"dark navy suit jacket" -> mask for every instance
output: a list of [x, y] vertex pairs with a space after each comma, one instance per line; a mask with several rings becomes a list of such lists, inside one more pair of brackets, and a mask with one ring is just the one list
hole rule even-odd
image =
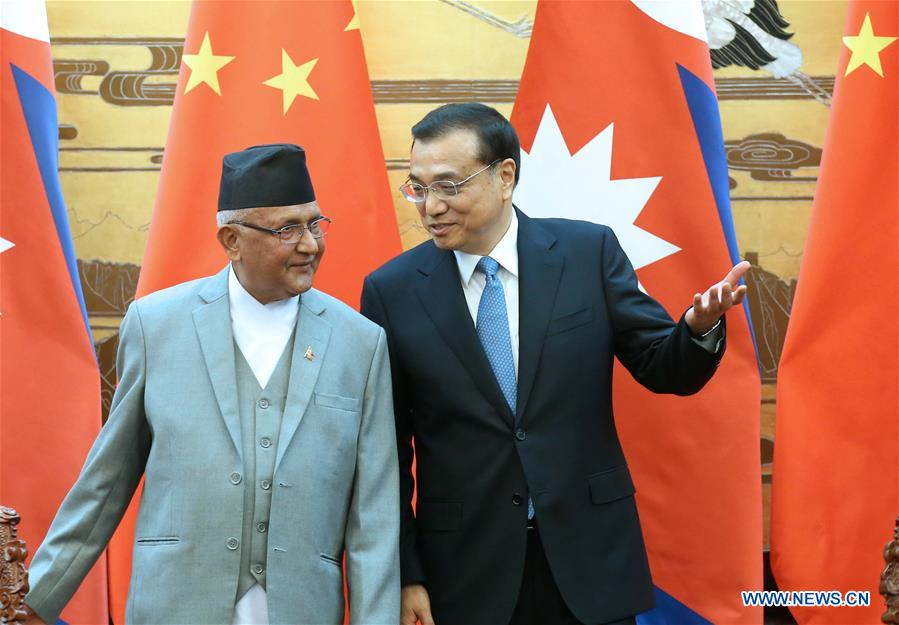
[[[361, 312], [386, 329], [391, 360], [401, 476], [401, 559], [403, 584], [423, 582], [430, 594], [433, 614], [438, 625], [502, 625], [510, 620], [518, 595], [526, 549], [527, 496], [534, 501], [541, 539], [556, 582], [569, 608], [582, 623], [603, 623], [652, 608], [652, 584], [634, 497], [635, 490], [617, 434], [612, 413], [612, 372], [616, 355], [641, 384], [658, 393], [692, 394], [711, 378], [724, 350], [723, 341], [714, 355], [693, 340], [683, 318], [675, 324], [660, 304], [639, 290], [634, 270], [609, 227], [561, 219], [531, 219], [519, 212], [520, 345], [517, 414], [513, 415], [500, 390], [478, 338], [465, 301], [454, 255], [426, 241], [389, 262], [365, 279]], [[411, 508], [415, 477], [419, 488], [416, 512]], [[413, 477], [413, 437], [417, 470]]]

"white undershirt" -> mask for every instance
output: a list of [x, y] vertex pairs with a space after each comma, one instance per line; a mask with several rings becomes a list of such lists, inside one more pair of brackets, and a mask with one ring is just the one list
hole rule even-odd
[[[510, 224], [504, 235], [488, 255], [499, 263], [500, 267], [497, 274], [504, 291], [515, 371], [517, 378], [519, 365], [519, 260], [517, 246], [518, 224], [517, 216], [513, 209]], [[480, 299], [486, 284], [486, 276], [475, 269], [482, 256], [455, 250], [454, 252], [460, 276], [461, 284], [472, 320], [476, 326]]]

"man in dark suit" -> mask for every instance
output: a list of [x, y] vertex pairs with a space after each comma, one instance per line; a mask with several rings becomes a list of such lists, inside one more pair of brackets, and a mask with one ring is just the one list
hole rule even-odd
[[[365, 279], [361, 312], [386, 329], [392, 369], [401, 479], [402, 524], [401, 528], [402, 624], [445, 625], [539, 625], [632, 623], [635, 614], [653, 607], [652, 584], [634, 498], [634, 488], [613, 422], [611, 388], [614, 357], [618, 357], [638, 381], [656, 393], [695, 394], [712, 376], [724, 351], [724, 311], [742, 302], [746, 286], [737, 286], [749, 263], [735, 266], [723, 281], [694, 296], [693, 304], [676, 324], [659, 304], [639, 290], [633, 268], [609, 227], [560, 219], [530, 219], [511, 204], [519, 174], [520, 148], [514, 129], [496, 110], [479, 104], [453, 104], [435, 109], [414, 126], [409, 178], [400, 191], [415, 204], [432, 239], [392, 260]], [[416, 513], [411, 506], [416, 477], [419, 488]], [[418, 470], [412, 476], [413, 441]]]

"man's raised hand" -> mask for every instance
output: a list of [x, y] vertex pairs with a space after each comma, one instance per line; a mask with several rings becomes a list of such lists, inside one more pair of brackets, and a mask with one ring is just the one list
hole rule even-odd
[[685, 320], [692, 333], [696, 335], [701, 335], [711, 330], [726, 311], [733, 307], [741, 304], [747, 291], [747, 286], [738, 284], [751, 267], [749, 261], [742, 261], [733, 267], [724, 279], [708, 288], [704, 293], [695, 293], [693, 299], [693, 307], [686, 312]]

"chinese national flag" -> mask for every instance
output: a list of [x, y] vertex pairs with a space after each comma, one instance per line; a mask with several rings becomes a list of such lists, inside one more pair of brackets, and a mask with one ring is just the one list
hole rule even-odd
[[899, 271], [897, 218], [899, 85], [899, 19], [895, 0], [850, 2], [832, 108], [810, 226], [778, 376], [771, 538], [771, 564], [780, 590], [870, 591], [870, 607], [792, 607], [798, 623], [879, 623], [884, 606], [878, 592], [879, 576], [884, 567], [883, 546], [890, 539], [899, 508], [897, 400], [897, 323], [897, 278]]
[[[521, 180], [515, 192], [515, 203], [529, 216], [574, 218], [606, 224], [613, 229], [636, 270], [642, 286], [677, 320], [691, 304], [693, 294], [719, 281], [739, 258], [731, 218], [723, 141], [701, 3], [673, 1], [662, 2], [539, 2], [529, 51], [512, 117], [523, 144]], [[695, 397], [656, 396], [638, 385], [620, 365], [615, 371], [614, 404], [616, 423], [636, 483], [637, 499], [656, 589], [657, 608], [638, 617], [639, 623], [761, 623], [761, 609], [741, 605], [740, 591], [762, 588], [762, 526], [759, 440], [760, 383], [749, 323], [743, 307], [727, 313], [727, 351], [714, 378]]]
[[[138, 296], [219, 271], [228, 262], [216, 239], [215, 215], [223, 154], [264, 143], [296, 143], [304, 148], [321, 212], [333, 220], [326, 253], [315, 280], [316, 287], [356, 307], [364, 275], [402, 251], [382, 152], [358, 22], [350, 0], [314, 2], [250, 1], [195, 1], [192, 9], [156, 203], [137, 292]], [[110, 546], [110, 585], [115, 623], [122, 623], [129, 576], [135, 502]]]

